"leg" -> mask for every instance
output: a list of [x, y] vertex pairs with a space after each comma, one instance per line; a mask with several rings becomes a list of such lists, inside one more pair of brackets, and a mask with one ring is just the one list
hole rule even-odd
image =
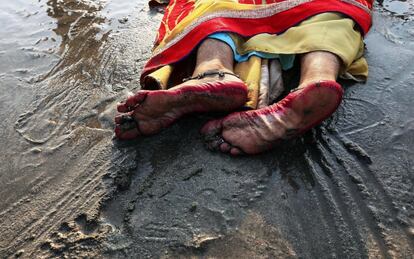
[[197, 53], [197, 59], [195, 69], [193, 73], [193, 76], [205, 71], [212, 70], [219, 70], [229, 72], [233, 72], [233, 68], [234, 62], [232, 49], [226, 44], [220, 41], [213, 39], [207, 39], [199, 46]]
[[[186, 82], [167, 90], [151, 91], [147, 91], [143, 90], [128, 98], [125, 102], [118, 105], [118, 111], [125, 114], [120, 115], [115, 118], [116, 125], [115, 132], [116, 136], [120, 139], [130, 139], [135, 138], [141, 135], [147, 135], [154, 134], [167, 127], [184, 115], [195, 112], [222, 111], [231, 111], [243, 105], [247, 99], [247, 87], [240, 79], [234, 76], [226, 74], [223, 78], [216, 75], [208, 76], [204, 78], [195, 80], [190, 80]], [[206, 71], [215, 70], [232, 73], [233, 71], [233, 54], [231, 48], [224, 43], [213, 39], [207, 39], [199, 47], [197, 53], [197, 61], [193, 76]]]
[[202, 129], [201, 132], [205, 137], [209, 148], [218, 150], [236, 155], [243, 153], [254, 154], [262, 152], [269, 149], [282, 140], [292, 138], [301, 134], [318, 124], [331, 115], [337, 108], [341, 100], [343, 91], [341, 87], [335, 81], [339, 71], [340, 65], [340, 61], [338, 57], [333, 54], [326, 52], [318, 51], [305, 54], [301, 58], [301, 73], [300, 84], [297, 90], [291, 93], [279, 102], [270, 106], [257, 110], [234, 113], [220, 120], [209, 121]]
[[305, 86], [312, 82], [323, 81], [336, 81], [339, 71], [341, 63], [340, 59], [335, 55], [331, 53], [327, 52], [319, 51], [304, 54], [301, 58], [301, 64], [300, 87]]

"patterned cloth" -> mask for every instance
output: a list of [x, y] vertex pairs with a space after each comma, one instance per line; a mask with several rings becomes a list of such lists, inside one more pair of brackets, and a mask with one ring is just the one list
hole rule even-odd
[[[371, 25], [371, 15], [372, 1], [358, 0], [264, 0], [257, 4], [253, 1], [247, 0], [200, 0], [194, 1], [175, 0], [168, 5], [156, 39], [152, 58], [147, 62], [141, 77], [141, 83], [144, 89], [167, 89], [171, 84], [171, 75], [186, 76], [180, 71], [182, 66], [174, 66], [180, 61], [189, 56], [205, 38], [212, 37], [224, 41], [232, 47], [236, 61], [235, 70], [248, 85], [249, 93], [249, 101], [246, 106], [254, 109], [259, 107], [259, 97], [263, 96], [263, 91], [267, 89], [266, 96], [275, 96], [269, 90], [276, 81], [271, 78], [277, 66], [286, 69], [292, 66], [294, 55], [319, 50], [328, 51], [337, 55], [342, 61], [341, 76], [357, 80], [365, 80], [368, 74], [368, 67], [363, 55], [364, 46], [363, 41], [363, 35], [368, 32]], [[275, 65], [274, 59], [281, 61], [282, 65]], [[268, 98], [267, 102], [273, 101]]]

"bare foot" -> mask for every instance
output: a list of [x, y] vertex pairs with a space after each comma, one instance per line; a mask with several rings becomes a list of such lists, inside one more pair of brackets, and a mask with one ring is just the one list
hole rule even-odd
[[343, 92], [341, 86], [334, 81], [319, 81], [321, 82], [312, 83], [303, 88], [291, 93], [278, 103], [261, 109], [234, 113], [222, 119], [210, 121], [203, 127], [201, 131], [209, 148], [234, 155], [244, 154], [257, 154], [269, 149], [282, 140], [289, 139], [298, 136], [308, 130], [320, 123], [331, 115], [337, 108], [341, 101]]
[[195, 112], [224, 111], [232, 111], [242, 106], [247, 100], [247, 86], [240, 79], [235, 76], [227, 74], [221, 77], [217, 75], [207, 76], [203, 79], [191, 80], [167, 90], [150, 91], [142, 90], [127, 99], [125, 102], [118, 105], [118, 111], [122, 113], [115, 118], [116, 125], [115, 132], [116, 136], [120, 139], [132, 139], [142, 135], [149, 135], [154, 134], [167, 127], [184, 115]]

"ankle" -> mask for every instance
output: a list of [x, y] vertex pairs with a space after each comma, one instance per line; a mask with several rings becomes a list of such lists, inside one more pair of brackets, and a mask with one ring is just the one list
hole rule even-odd
[[205, 62], [198, 65], [196, 67], [194, 70], [193, 75], [194, 76], [207, 71], [218, 71], [229, 72], [233, 72], [233, 70], [228, 66], [226, 66], [220, 62], [210, 61], [212, 62]]
[[332, 81], [336, 82], [336, 78], [333, 76], [315, 76], [313, 77], [309, 77], [304, 79], [300, 81], [299, 86], [295, 89], [303, 89], [307, 87], [312, 85], [312, 84], [317, 82]]

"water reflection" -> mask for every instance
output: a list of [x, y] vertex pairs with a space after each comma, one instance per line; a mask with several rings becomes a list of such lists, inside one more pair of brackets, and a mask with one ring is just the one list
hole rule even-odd
[[411, 1], [401, 0], [382, 0], [384, 1], [379, 1], [380, 6], [385, 10], [396, 16], [404, 19], [405, 20], [413, 20], [414, 8], [413, 4]]
[[[95, 84], [95, 74], [108, 68], [107, 63], [115, 59], [105, 58], [106, 50], [110, 47], [106, 40], [113, 29], [119, 30], [118, 18], [131, 14], [136, 3], [130, 1], [116, 0], [99, 1], [91, 0], [23, 0], [7, 1], [0, 1], [0, 109], [0, 123], [2, 130], [0, 137], [0, 195], [3, 199], [0, 205], [0, 218], [4, 219], [0, 225], [0, 257], [11, 257], [16, 250], [24, 248], [24, 257], [31, 258], [30, 251], [38, 248], [39, 242], [48, 238], [47, 230], [54, 228], [63, 218], [72, 218], [73, 214], [87, 204], [85, 211], [92, 208], [91, 204], [98, 204], [99, 197], [104, 191], [101, 180], [107, 166], [104, 162], [98, 166], [90, 164], [96, 161], [109, 161], [107, 152], [112, 134], [111, 130], [101, 128], [100, 116], [107, 106], [114, 101], [113, 93], [107, 91], [103, 84]], [[127, 2], [130, 8], [125, 8], [125, 4], [116, 5], [117, 2]], [[29, 238], [36, 236], [35, 242]]]
[[[23, 77], [28, 78], [34, 77], [40, 74], [49, 75], [64, 67], [77, 62], [82, 58], [86, 59], [99, 57], [98, 51], [111, 31], [118, 30], [127, 23], [128, 17], [139, 3], [135, 1], [112, 0], [108, 1], [68, 0], [17, 0], [15, 1], [0, 1], [0, 49], [0, 74], [5, 73], [18, 79]], [[64, 59], [55, 68], [56, 60], [60, 58]], [[141, 4], [146, 2], [140, 0]], [[47, 73], [52, 69], [52, 73]]]
[[[99, 50], [106, 38], [109, 32], [105, 32], [103, 36], [97, 36], [102, 32], [102, 28], [101, 24], [107, 20], [99, 13], [103, 8], [102, 3], [89, 1], [83, 1], [69, 0], [65, 1], [53, 0], [47, 2], [48, 7], [47, 14], [56, 20], [56, 27], [52, 30], [61, 38], [61, 42], [57, 52], [62, 58], [58, 65], [54, 68], [48, 76], [71, 65], [83, 60], [83, 69], [86, 69], [89, 74], [94, 73], [93, 65], [94, 61], [99, 55]], [[93, 62], [84, 62], [89, 60]]]
[[48, 6], [47, 13], [50, 17], [56, 19], [57, 27], [52, 30], [61, 37], [62, 41], [59, 49], [59, 53], [63, 53], [66, 47], [70, 40], [76, 40], [76, 38], [80, 33], [83, 29], [89, 26], [93, 23], [100, 24], [105, 20], [101, 17], [97, 17], [97, 12], [101, 10], [103, 6], [90, 2], [86, 3], [84, 2], [72, 0], [66, 1], [53, 0], [49, 0], [47, 3]]

